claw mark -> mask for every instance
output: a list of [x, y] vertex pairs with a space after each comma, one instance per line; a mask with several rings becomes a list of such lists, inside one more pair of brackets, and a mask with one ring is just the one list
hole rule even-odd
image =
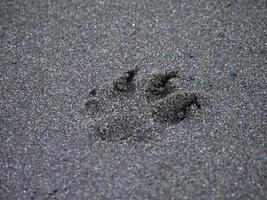
[[96, 96], [97, 92], [96, 89], [92, 89], [89, 93], [90, 95], [95, 96]]
[[113, 81], [112, 83], [113, 89], [114, 91], [123, 92], [128, 92], [134, 90], [135, 88], [133, 81], [135, 76], [138, 71], [138, 69], [133, 69], [128, 71], [118, 78]]
[[152, 74], [151, 78], [149, 80], [145, 90], [146, 98], [149, 99], [157, 97], [160, 98], [167, 96], [167, 94], [171, 93], [171, 92], [173, 88], [169, 81], [173, 78], [179, 77], [178, 76], [176, 71], [170, 71], [172, 72], [162, 73]]
[[44, 200], [47, 200], [54, 197], [59, 191], [58, 189], [56, 189], [52, 190], [49, 194], [48, 192], [46, 199], [45, 197]]

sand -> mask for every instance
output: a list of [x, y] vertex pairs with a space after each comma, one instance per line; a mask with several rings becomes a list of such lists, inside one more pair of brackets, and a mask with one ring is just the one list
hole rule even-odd
[[224, 199], [262, 199], [266, 198], [266, 150], [265, 146], [267, 125], [266, 89], [267, 61], [266, 51], [267, 39], [266, 31], [267, 11], [266, 1], [260, 0], [221, 1], [217, 0], [192, 1], [180, 0], [91, 1], [81, 0], [64, 1], [14, 0], [10, 1], [2, 0], [0, 6], [0, 199], [10, 200], [19, 199], [47, 199]]

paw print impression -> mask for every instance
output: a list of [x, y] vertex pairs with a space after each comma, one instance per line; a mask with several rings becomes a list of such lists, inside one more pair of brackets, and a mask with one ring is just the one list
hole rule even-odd
[[130, 92], [135, 90], [135, 86], [134, 81], [135, 75], [136, 75], [138, 70], [137, 69], [133, 69], [128, 71], [121, 76], [116, 79], [112, 82], [113, 90], [113, 91], [118, 92], [126, 92], [124, 93]]
[[112, 80], [110, 83], [102, 85], [99, 90], [94, 89], [90, 91], [89, 98], [85, 103], [85, 107], [89, 117], [90, 125], [99, 139], [106, 141], [119, 141], [126, 140], [141, 141], [151, 139], [159, 130], [163, 123], [169, 125], [178, 123], [187, 117], [192, 106], [194, 106], [199, 109], [201, 108], [198, 95], [192, 92], [180, 91], [170, 79], [179, 78], [178, 72], [174, 71], [156, 73], [152, 73], [148, 78], [144, 86], [137, 87], [136, 78], [138, 75], [138, 69], [134, 69], [125, 72], [120, 76]]

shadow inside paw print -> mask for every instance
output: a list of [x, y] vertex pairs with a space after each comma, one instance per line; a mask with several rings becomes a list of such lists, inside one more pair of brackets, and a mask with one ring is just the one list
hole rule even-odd
[[85, 104], [85, 106], [95, 131], [96, 136], [102, 140], [107, 141], [119, 141], [131, 139], [135, 141], [141, 141], [151, 139], [153, 135], [155, 135], [158, 130], [159, 125], [156, 123], [163, 123], [167, 124], [178, 123], [186, 117], [190, 109], [194, 104], [198, 109], [200, 106], [197, 93], [179, 92], [170, 80], [174, 78], [178, 78], [178, 73], [173, 71], [164, 73], [155, 73], [151, 74], [145, 86], [138, 88], [136, 82], [136, 77], [139, 70], [135, 69], [124, 73], [119, 77], [114, 79], [107, 85], [103, 85], [99, 92], [95, 89], [91, 90], [89, 99]]
[[97, 127], [97, 134], [102, 140], [109, 141], [116, 141], [125, 140], [130, 138], [135, 141], [140, 141], [151, 138], [151, 132], [153, 131], [153, 127], [149, 128], [148, 124], [145, 119], [142, 118], [135, 114], [130, 112], [125, 112], [127, 113], [113, 114], [102, 119]]
[[200, 108], [200, 104], [199, 104], [197, 96], [193, 93], [173, 93], [161, 99], [156, 101], [151, 104], [151, 113], [153, 118], [161, 122], [177, 123], [185, 118], [187, 114], [188, 109], [190, 109], [190, 107], [194, 105], [198, 108]]
[[130, 92], [135, 90], [134, 78], [137, 73], [138, 70], [137, 69], [133, 69], [126, 72], [121, 76], [116, 79], [112, 82], [112, 88], [114, 92]]
[[161, 73], [153, 73], [150, 77], [148, 81], [147, 85], [145, 89], [145, 95], [148, 101], [149, 100], [153, 100], [165, 97], [169, 94], [173, 92], [174, 92], [175, 87], [174, 86], [170, 81], [172, 79], [178, 77], [178, 73], [174, 71], [169, 71], [171, 72]]

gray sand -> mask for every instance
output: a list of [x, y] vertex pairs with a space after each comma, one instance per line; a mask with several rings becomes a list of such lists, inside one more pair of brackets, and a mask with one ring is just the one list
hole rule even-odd
[[[267, 108], [266, 104], [267, 72], [267, 4], [265, 0], [238, 0], [234, 1], [205, 0], [201, 1], [177, 0], [92, 1], [80, 0], [58, 1], [42, 0], [0, 0], [0, 199], [6, 200], [23, 199], [45, 200], [52, 199], [247, 199], [265, 199], [267, 195], [266, 180], [266, 156]], [[164, 75], [174, 71], [178, 74], [169, 79]], [[159, 83], [153, 82], [153, 74], [160, 74], [160, 78], [155, 78]], [[135, 69], [136, 73], [126, 73]]]

